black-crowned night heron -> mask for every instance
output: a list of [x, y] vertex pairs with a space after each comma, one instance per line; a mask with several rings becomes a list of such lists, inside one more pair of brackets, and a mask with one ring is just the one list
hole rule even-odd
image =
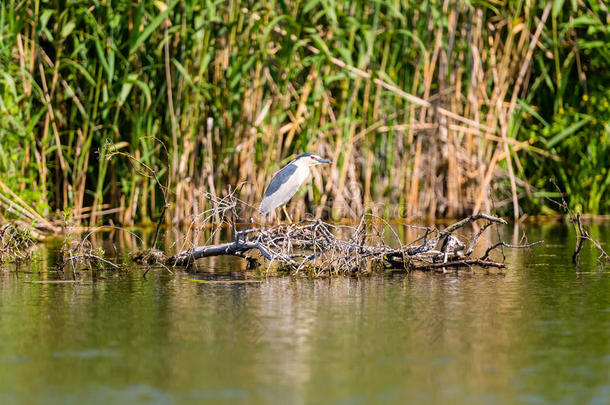
[[310, 168], [317, 165], [332, 162], [317, 155], [312, 153], [305, 153], [300, 155], [284, 167], [273, 177], [266, 190], [260, 205], [259, 210], [262, 214], [266, 215], [280, 206], [289, 220], [292, 221], [286, 210], [285, 205], [296, 193], [302, 184], [309, 176], [311, 171]]

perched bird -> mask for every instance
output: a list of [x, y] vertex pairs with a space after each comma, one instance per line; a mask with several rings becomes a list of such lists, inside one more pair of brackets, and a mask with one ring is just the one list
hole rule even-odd
[[317, 155], [312, 153], [305, 153], [300, 155], [284, 167], [273, 177], [266, 190], [260, 205], [259, 210], [262, 214], [266, 215], [280, 206], [289, 220], [292, 221], [286, 210], [285, 205], [296, 193], [302, 184], [308, 177], [311, 171], [311, 167], [326, 163], [332, 163], [330, 160], [324, 159]]

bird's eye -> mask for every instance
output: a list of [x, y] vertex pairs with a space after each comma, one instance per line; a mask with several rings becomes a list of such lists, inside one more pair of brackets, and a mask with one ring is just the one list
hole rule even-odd
[[310, 156], [311, 159], [314, 160], [315, 160], [315, 157], [314, 156]]

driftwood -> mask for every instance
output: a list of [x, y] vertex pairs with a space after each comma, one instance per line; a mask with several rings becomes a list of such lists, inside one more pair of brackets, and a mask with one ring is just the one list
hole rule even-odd
[[[336, 225], [319, 220], [306, 220], [290, 225], [279, 224], [268, 228], [254, 227], [238, 230], [236, 221], [238, 200], [232, 194], [222, 199], [212, 196], [207, 197], [216, 204], [216, 208], [202, 213], [205, 222], [214, 218], [232, 229], [232, 241], [227, 243], [193, 247], [182, 251], [166, 260], [165, 265], [191, 267], [200, 258], [226, 255], [245, 258], [251, 266], [259, 266], [261, 258], [281, 269], [296, 273], [304, 271], [314, 275], [333, 274], [363, 274], [377, 269], [428, 270], [440, 270], [463, 267], [486, 267], [505, 268], [505, 263], [493, 261], [489, 258], [491, 251], [500, 248], [528, 248], [543, 242], [521, 245], [511, 245], [500, 242], [489, 247], [481, 257], [474, 257], [475, 250], [482, 234], [493, 224], [506, 224], [505, 220], [486, 214], [474, 215], [457, 222], [441, 230], [427, 227], [414, 227], [421, 233], [417, 239], [407, 244], [402, 243], [389, 224], [380, 218], [372, 215], [364, 215], [357, 226]], [[479, 230], [467, 239], [455, 233], [478, 221], [484, 221]]]

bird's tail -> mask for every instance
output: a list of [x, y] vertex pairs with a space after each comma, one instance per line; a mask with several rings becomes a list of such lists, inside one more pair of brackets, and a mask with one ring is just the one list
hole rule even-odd
[[267, 201], [263, 200], [260, 205], [258, 210], [259, 210], [260, 213], [264, 215], [268, 214], [270, 212], [270, 208], [266, 202]]

